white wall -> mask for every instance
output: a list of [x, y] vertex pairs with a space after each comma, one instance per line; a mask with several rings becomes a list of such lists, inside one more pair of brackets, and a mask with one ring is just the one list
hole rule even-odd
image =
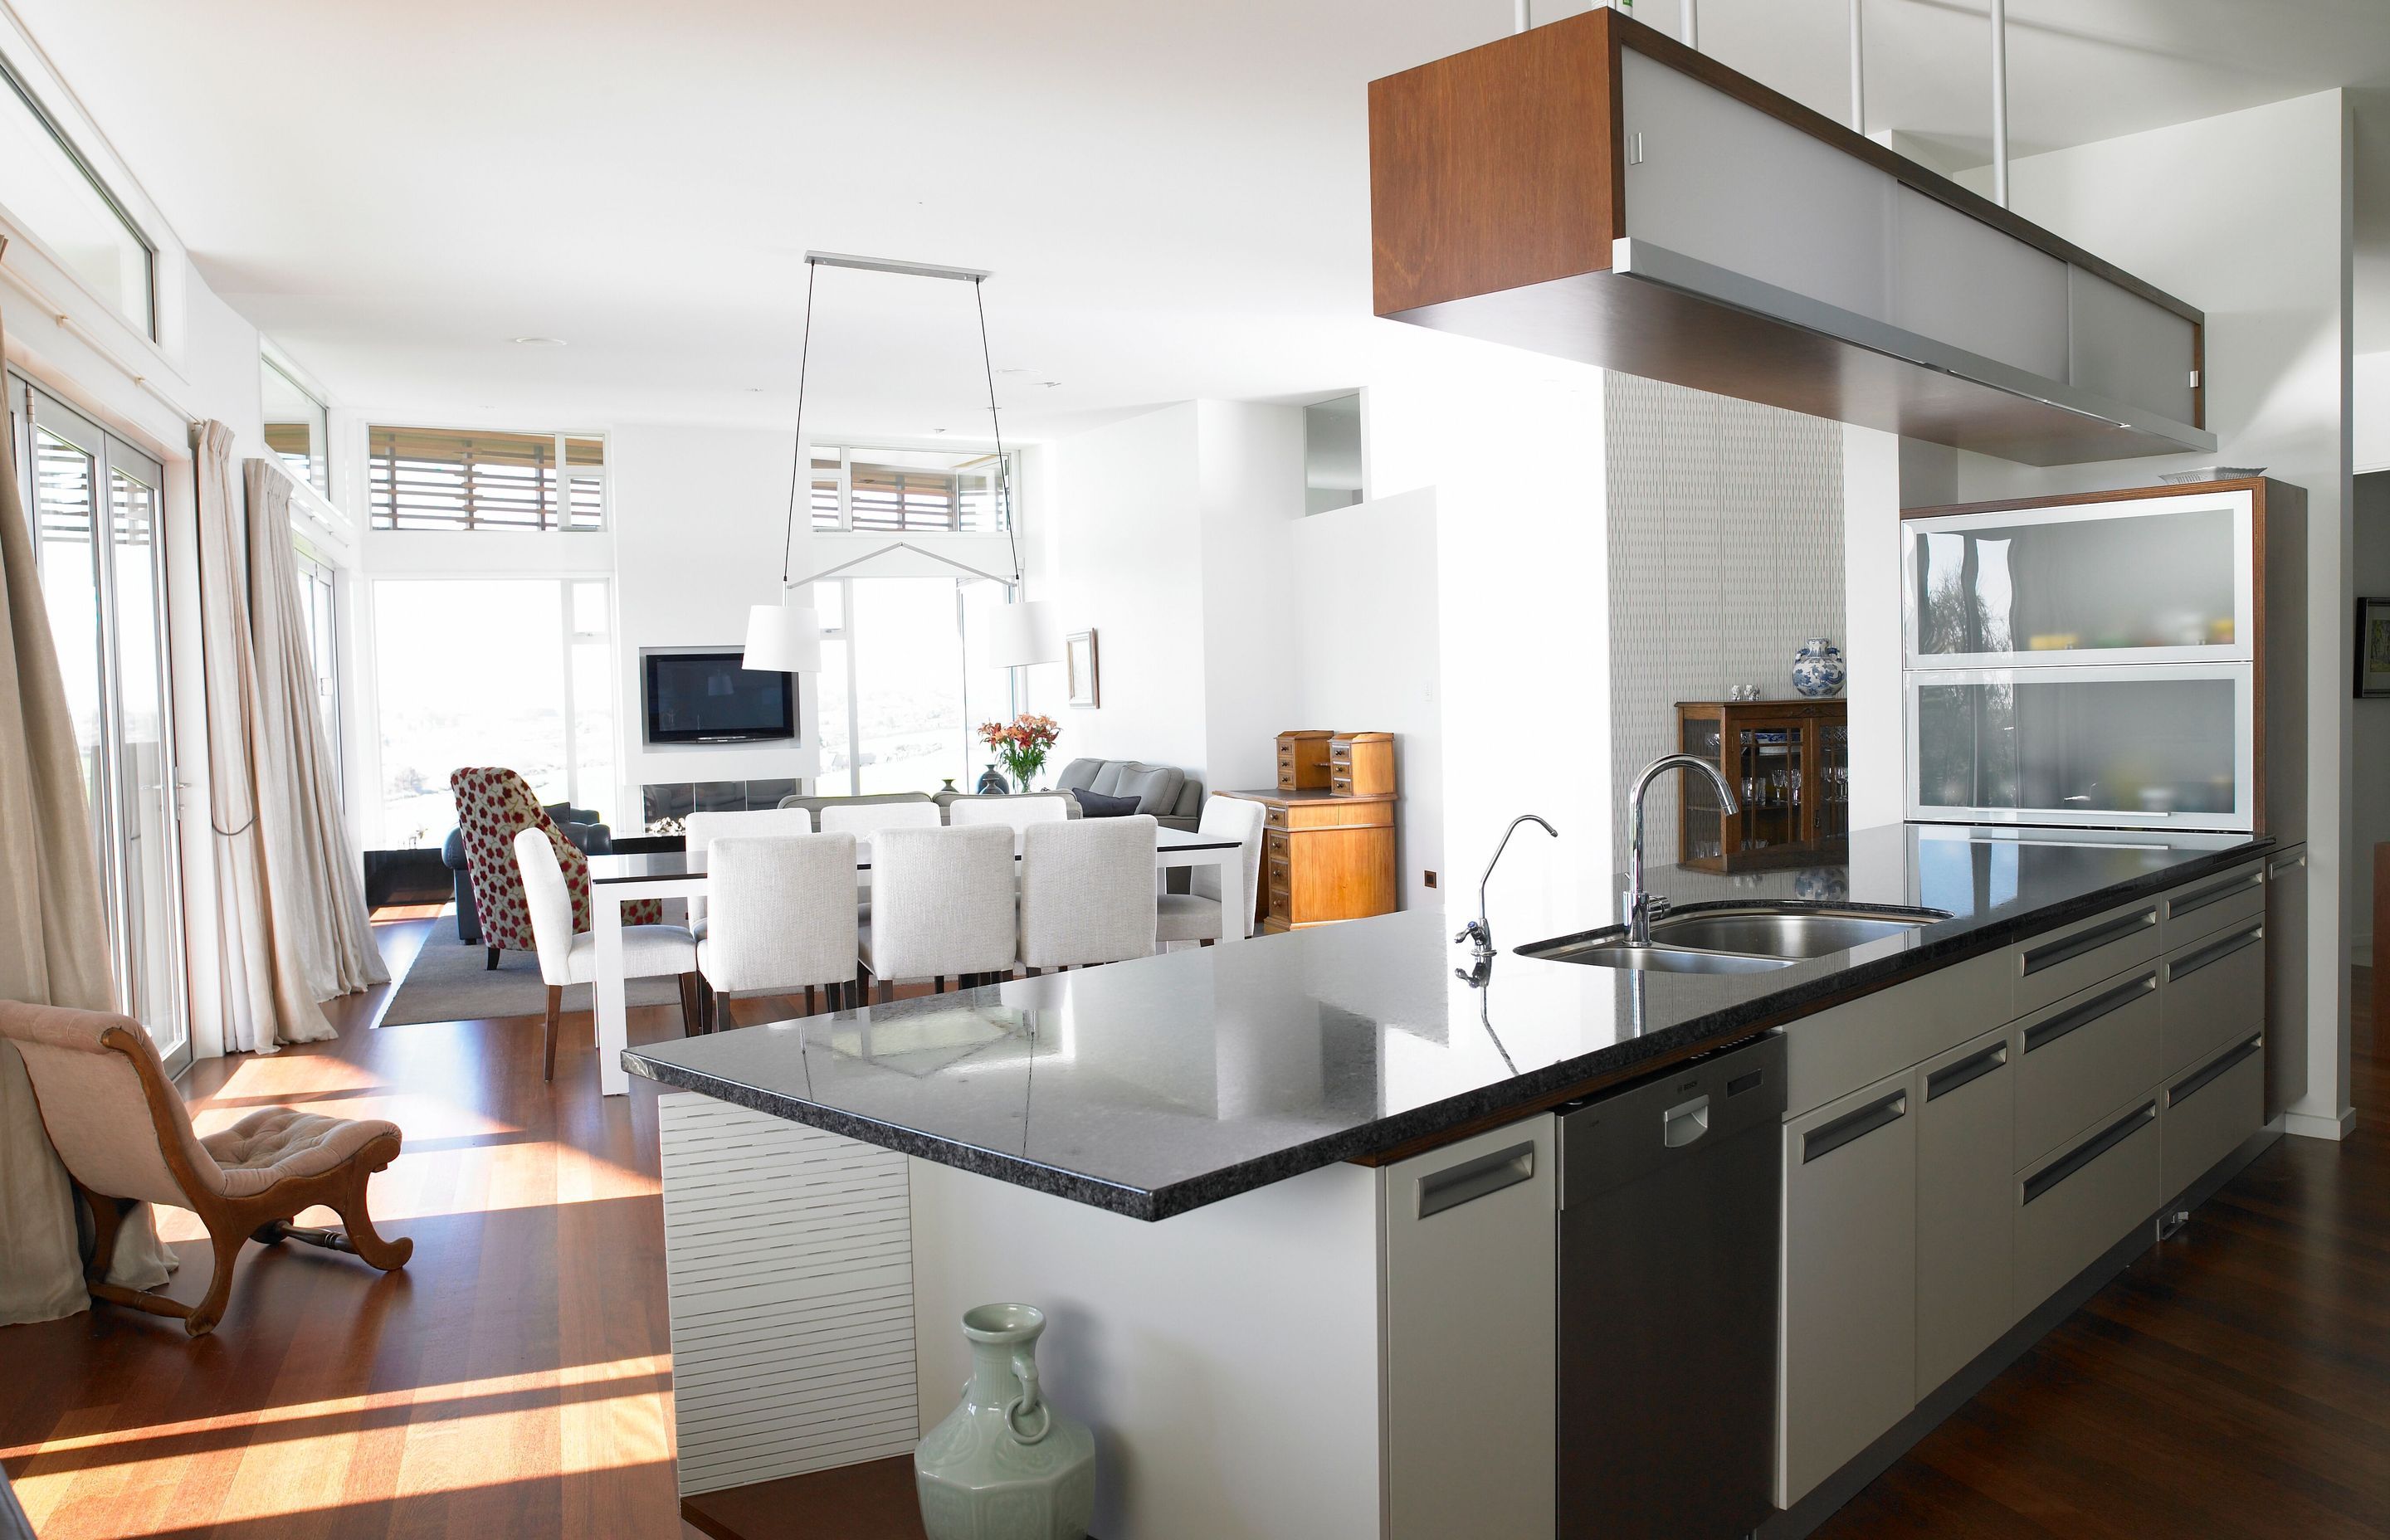
[[[1422, 489], [1304, 518], [1294, 525], [1290, 567], [1301, 597], [1293, 658], [1299, 701], [1284, 725], [1393, 733], [1395, 737], [1398, 802], [1397, 860], [1405, 907], [1433, 905], [1439, 896], [1426, 888], [1427, 872], [1442, 874], [1445, 811], [1436, 492]], [[1275, 777], [1274, 741], [1267, 773], [1257, 784], [1269, 784]]]
[[[2017, 160], [2010, 168], [2015, 211], [2204, 310], [2207, 425], [2219, 438], [2218, 453], [2037, 469], [1965, 453], [1956, 456], [1956, 494], [1962, 501], [2150, 483], [2163, 470], [2206, 463], [2267, 466], [2270, 475], [2306, 488], [2308, 510], [2309, 780], [2311, 1063], [2317, 1077], [2291, 1116], [2294, 1132], [2336, 1133], [2348, 1106], [2346, 946], [2366, 865], [2353, 847], [2349, 780], [2352, 356], [2350, 333], [2353, 207], [2351, 122], [2345, 93], [2332, 91]], [[1960, 178], [1982, 187], [1987, 173]]]
[[2352, 468], [2360, 472], [2390, 469], [2390, 352], [2358, 354], [2353, 361], [2352, 418]]
[[1850, 739], [1850, 821], [1854, 829], [1903, 821], [1907, 810], [1903, 785], [1904, 707], [1900, 674], [1903, 648], [1899, 597], [1898, 509], [1902, 507], [1902, 441], [1891, 433], [1854, 425], [1843, 425], [1845, 651], [1850, 658], [1870, 660], [1870, 667], [1853, 668], [1845, 694]]
[[1313, 668], [1287, 653], [1298, 616], [1309, 617], [1322, 601], [1295, 558], [1295, 537], [1306, 532], [1303, 412], [1294, 406], [1205, 401], [1196, 404], [1204, 686], [1203, 702], [1206, 784], [1216, 789], [1271, 788], [1276, 782], [1276, 734], [1289, 728], [1322, 725], [1395, 731], [1391, 721], [1369, 720], [1360, 702], [1310, 706], [1301, 691], [1312, 680]]

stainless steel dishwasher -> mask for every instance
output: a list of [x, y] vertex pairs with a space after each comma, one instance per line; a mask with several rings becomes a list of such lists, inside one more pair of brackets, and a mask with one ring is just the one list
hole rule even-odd
[[1559, 1110], [1560, 1193], [1556, 1502], [1560, 1538], [1727, 1540], [1751, 1534], [1771, 1510], [1771, 1469], [1776, 1387], [1781, 1118], [1786, 1103], [1784, 1039], [1776, 1033]]

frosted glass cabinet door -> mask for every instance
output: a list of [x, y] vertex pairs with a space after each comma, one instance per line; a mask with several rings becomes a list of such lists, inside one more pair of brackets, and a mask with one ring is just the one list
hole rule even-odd
[[2253, 828], [2252, 672], [2248, 665], [2180, 665], [2136, 670], [2072, 668], [1908, 673], [1909, 816], [1921, 819], [2237, 829]]
[[1909, 667], [2025, 666], [2232, 661], [2253, 658], [2252, 495], [2236, 493], [1909, 521], [1905, 527], [1904, 613]]

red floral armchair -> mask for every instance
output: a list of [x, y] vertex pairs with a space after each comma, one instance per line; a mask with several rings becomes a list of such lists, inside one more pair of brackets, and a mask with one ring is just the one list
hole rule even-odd
[[[566, 838], [542, 808], [534, 792], [520, 775], [504, 767], [466, 767], [453, 772], [451, 780], [470, 882], [491, 969], [496, 968], [502, 949], [536, 951], [526, 899], [513, 850], [514, 836], [525, 828], [543, 828], [556, 850], [572, 901], [573, 928], [576, 933], [591, 929], [589, 868], [585, 855]], [[660, 923], [662, 902], [648, 899], [623, 905], [623, 925]]]

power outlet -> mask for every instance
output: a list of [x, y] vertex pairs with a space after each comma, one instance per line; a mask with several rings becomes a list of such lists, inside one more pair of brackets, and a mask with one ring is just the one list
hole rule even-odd
[[1438, 886], [1438, 874], [1433, 870], [1428, 870], [1423, 873], [1425, 887], [1432, 890]]

